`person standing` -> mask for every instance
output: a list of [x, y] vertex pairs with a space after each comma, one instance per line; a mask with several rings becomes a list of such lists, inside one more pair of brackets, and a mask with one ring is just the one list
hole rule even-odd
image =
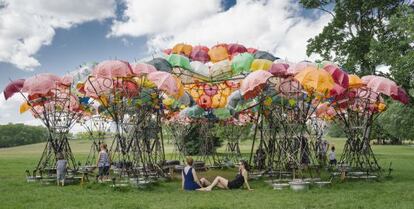
[[67, 171], [67, 160], [64, 159], [64, 157], [63, 153], [58, 153], [57, 156], [56, 169], [57, 181], [57, 185], [58, 187], [61, 183], [61, 186], [64, 186], [66, 173]]
[[98, 180], [102, 182], [102, 181], [107, 179], [109, 176], [110, 164], [110, 160], [109, 155], [107, 151], [107, 145], [105, 144], [101, 144], [100, 146], [100, 150], [99, 155], [97, 161], [97, 166], [99, 170], [98, 173]]

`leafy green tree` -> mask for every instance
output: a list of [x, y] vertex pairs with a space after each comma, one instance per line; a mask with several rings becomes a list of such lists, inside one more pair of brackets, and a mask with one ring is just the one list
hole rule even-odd
[[41, 126], [30, 126], [22, 124], [8, 124], [6, 125], [0, 125], [0, 148], [3, 147], [10, 147], [28, 144], [43, 142], [47, 140], [47, 129]]

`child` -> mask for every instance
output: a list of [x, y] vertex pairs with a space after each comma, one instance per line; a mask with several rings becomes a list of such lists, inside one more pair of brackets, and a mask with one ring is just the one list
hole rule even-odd
[[105, 144], [101, 144], [100, 146], [100, 150], [99, 155], [97, 161], [97, 166], [99, 170], [98, 176], [98, 180], [102, 181], [103, 180], [107, 179], [107, 178], [109, 175], [109, 171], [110, 165], [109, 156], [107, 152], [107, 145]]
[[60, 182], [63, 187], [64, 185], [65, 178], [67, 167], [67, 161], [64, 159], [64, 155], [62, 153], [58, 153], [57, 156], [56, 170], [57, 172], [57, 186], [61, 185], [60, 184]]
[[333, 145], [331, 148], [331, 152], [329, 154], [329, 162], [330, 166], [336, 166], [337, 162], [335, 152], [335, 148]]

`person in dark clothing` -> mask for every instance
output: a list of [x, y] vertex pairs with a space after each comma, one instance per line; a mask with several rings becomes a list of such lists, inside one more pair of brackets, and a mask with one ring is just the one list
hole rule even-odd
[[248, 165], [246, 161], [242, 160], [239, 167], [239, 172], [236, 176], [234, 180], [230, 181], [220, 176], [217, 176], [212, 183], [211, 183], [207, 181], [204, 183], [209, 186], [202, 188], [196, 190], [200, 191], [210, 191], [216, 186], [223, 189], [236, 189], [240, 188], [245, 184], [247, 185], [246, 186], [249, 191], [252, 191], [248, 182]]

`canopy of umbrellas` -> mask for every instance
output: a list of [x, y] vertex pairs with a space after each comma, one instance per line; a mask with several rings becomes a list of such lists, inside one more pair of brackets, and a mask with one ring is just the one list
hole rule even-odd
[[[297, 96], [291, 97], [292, 93], [298, 90], [307, 98], [313, 100], [315, 116], [332, 120], [340, 109], [349, 109], [350, 104], [354, 105], [353, 110], [360, 111], [381, 112], [387, 109], [381, 96], [387, 96], [406, 104], [409, 98], [406, 92], [393, 81], [387, 78], [374, 75], [360, 77], [348, 74], [344, 69], [331, 62], [314, 63], [306, 61], [293, 63], [280, 59], [269, 53], [237, 44], [219, 44], [211, 47], [177, 44], [171, 49], [164, 50], [163, 55], [147, 62], [133, 63], [117, 60], [110, 60], [82, 65], [77, 71], [62, 77], [47, 73], [39, 74], [29, 78], [15, 80], [9, 83], [4, 90], [6, 100], [18, 92], [27, 99], [20, 107], [20, 113], [30, 110], [36, 118], [42, 118], [48, 112], [68, 112], [77, 114], [81, 118], [99, 115], [112, 119], [114, 108], [123, 109], [128, 112], [128, 107], [141, 108], [148, 107], [155, 112], [162, 112], [167, 120], [189, 121], [196, 118], [213, 118], [231, 122], [244, 123], [249, 122], [260, 105], [267, 106], [277, 105], [294, 107], [298, 105]], [[362, 108], [357, 103], [341, 102], [361, 97], [370, 100], [369, 105]], [[366, 94], [372, 91], [376, 94]], [[332, 106], [339, 107], [334, 110]]]

